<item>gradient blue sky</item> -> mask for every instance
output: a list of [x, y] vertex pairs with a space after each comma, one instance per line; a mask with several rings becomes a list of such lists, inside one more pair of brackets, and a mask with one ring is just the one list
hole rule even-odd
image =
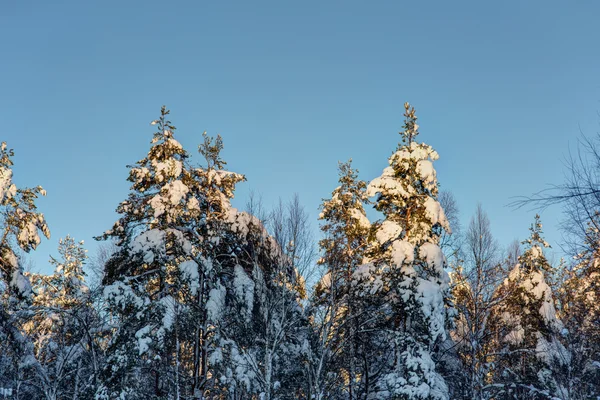
[[[96, 1], [30, 1], [0, 0], [0, 114], [3, 126], [2, 137], [15, 152], [15, 182], [22, 186], [44, 185], [49, 195], [39, 202], [54, 235], [33, 254], [38, 269], [49, 271], [46, 261], [66, 233], [86, 241], [92, 252], [96, 245], [91, 238], [109, 228], [116, 218], [115, 207], [128, 194], [127, 165], [145, 156], [153, 130], [149, 124], [164, 103], [171, 109], [179, 140], [193, 153], [204, 131], [223, 135], [230, 169], [247, 175], [248, 181], [240, 186], [234, 205], [243, 206], [250, 189], [260, 192], [268, 204], [298, 192], [317, 227], [318, 204], [337, 184], [337, 161], [353, 158], [365, 181], [378, 176], [399, 139], [403, 102], [409, 101], [417, 108], [421, 129], [420, 139], [434, 146], [441, 156], [436, 166], [442, 187], [455, 193], [465, 224], [480, 201], [491, 217], [493, 231], [502, 244], [526, 236], [535, 212], [506, 208], [512, 196], [526, 195], [562, 181], [564, 156], [582, 131], [590, 135], [597, 133], [600, 92], [600, 30], [598, 23], [600, 4], [596, 1], [410, 1], [243, 1]], [[549, 209], [542, 216], [549, 241], [555, 246], [559, 240], [560, 209]]]

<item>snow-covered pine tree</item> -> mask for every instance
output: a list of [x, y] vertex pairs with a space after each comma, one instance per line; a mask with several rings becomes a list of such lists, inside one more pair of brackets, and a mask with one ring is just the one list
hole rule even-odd
[[[221, 137], [211, 138], [205, 132], [203, 136], [204, 140], [198, 149], [205, 162], [204, 167], [192, 168], [191, 173], [197, 185], [200, 213], [200, 221], [192, 227], [195, 237], [198, 256], [208, 268], [200, 268], [200, 282], [193, 308], [196, 316], [192, 329], [194, 333], [193, 350], [192, 393], [197, 398], [203, 398], [209, 391], [214, 395], [227, 389], [228, 385], [218, 380], [222, 375], [218, 370], [220, 349], [219, 344], [222, 338], [222, 329], [228, 322], [237, 323], [242, 321], [225, 321], [229, 302], [228, 293], [233, 294], [231, 277], [236, 273], [235, 252], [238, 247], [237, 239], [231, 229], [230, 217], [232, 212], [230, 201], [233, 197], [236, 185], [246, 179], [243, 175], [224, 170], [227, 163], [221, 157], [223, 142]], [[242, 270], [237, 273], [241, 277]]]
[[370, 262], [358, 268], [353, 275], [363, 296], [373, 303], [373, 313], [379, 313], [378, 334], [373, 334], [374, 346], [380, 350], [376, 365], [369, 366], [372, 383], [367, 396], [372, 399], [448, 399], [449, 395], [446, 383], [436, 368], [436, 355], [438, 344], [446, 337], [449, 324], [449, 278], [445, 270], [446, 262], [438, 243], [441, 232], [450, 228], [442, 208], [437, 200], [438, 184], [432, 162], [438, 158], [438, 154], [430, 146], [415, 140], [419, 132], [414, 108], [406, 102], [404, 131], [400, 133], [403, 140], [389, 160], [389, 167], [385, 168], [382, 175], [369, 183], [367, 190], [368, 196], [376, 196], [375, 208], [384, 215], [384, 220], [375, 224], [375, 235], [377, 242], [370, 254]]
[[221, 157], [223, 142], [219, 135], [215, 140], [205, 135], [205, 139], [199, 150], [205, 161], [205, 166], [191, 170], [198, 187], [201, 221], [192, 227], [196, 240], [195, 244], [198, 254], [210, 268], [200, 269], [200, 285], [195, 305], [197, 319], [190, 328], [194, 332], [193, 395], [197, 397], [240, 399], [259, 397], [268, 400], [275, 397], [290, 398], [297, 397], [301, 367], [301, 347], [306, 324], [300, 303], [300, 298], [305, 289], [295, 267], [292, 257], [288, 257], [274, 238], [269, 235], [259, 220], [250, 214], [236, 211], [230, 204], [236, 184], [246, 178], [242, 175], [224, 170], [226, 163]]
[[198, 192], [198, 184], [189, 168], [184, 164], [189, 155], [174, 138], [175, 127], [167, 119], [169, 112], [163, 105], [160, 118], [151, 123], [157, 127], [147, 156], [131, 167], [128, 179], [132, 184], [129, 197], [116, 208], [121, 217], [101, 238], [115, 238], [119, 249], [106, 264], [104, 278], [104, 296], [114, 323], [112, 336], [108, 350], [109, 355], [102, 384], [97, 393], [97, 399], [112, 399], [124, 396], [128, 399], [179, 398], [191, 378], [191, 373], [185, 374], [181, 359], [183, 351], [192, 347], [192, 333], [180, 329], [191, 316], [189, 304], [195, 303], [200, 287], [199, 269], [210, 269], [210, 263], [202, 258], [194, 246], [197, 241], [193, 226], [200, 224], [201, 215], [199, 202], [203, 199]]
[[40, 232], [49, 239], [50, 233], [43, 214], [38, 212], [35, 202], [39, 195], [46, 195], [41, 186], [19, 189], [12, 183], [12, 159], [14, 152], [8, 149], [6, 143], [0, 144], [0, 208], [2, 237], [0, 241], [0, 384], [4, 387], [13, 388], [17, 396], [29, 396], [31, 387], [22, 384], [22, 378], [30, 373], [41, 368], [35, 359], [31, 342], [20, 333], [19, 326], [30, 317], [29, 307], [31, 302], [31, 286], [29, 281], [23, 274], [23, 268], [17, 256], [19, 250], [28, 252], [36, 248], [40, 241]]
[[314, 399], [354, 399], [365, 391], [361, 379], [367, 375], [368, 371], [362, 370], [364, 364], [359, 362], [363, 350], [360, 336], [361, 321], [368, 317], [362, 313], [360, 302], [352, 288], [353, 274], [362, 263], [369, 241], [370, 223], [365, 214], [364, 206], [368, 201], [366, 194], [366, 183], [358, 179], [358, 171], [352, 168], [351, 160], [345, 163], [339, 163], [339, 185], [332, 193], [331, 198], [323, 200], [319, 218], [322, 222], [321, 229], [324, 237], [318, 242], [322, 255], [318, 263], [326, 268], [324, 275], [316, 286], [312, 300], [312, 318], [315, 331], [315, 339], [311, 349], [309, 366]]
[[542, 238], [542, 226], [539, 215], [536, 214], [534, 222], [530, 228], [531, 236], [523, 242], [525, 251], [506, 279], [498, 289], [499, 295], [507, 298], [495, 313], [496, 326], [491, 329], [496, 329], [498, 336], [498, 356], [495, 361], [494, 382], [490, 388], [497, 399], [526, 399], [569, 398], [567, 389], [560, 384], [561, 375], [565, 373], [570, 363], [570, 354], [561, 343], [560, 336], [564, 326], [557, 316], [552, 292], [544, 277], [552, 268], [542, 250], [551, 246]]
[[[78, 305], [86, 298], [89, 291], [85, 282], [85, 273], [83, 269], [87, 259], [87, 251], [83, 246], [83, 241], [77, 242], [68, 234], [66, 237], [59, 240], [59, 244], [58, 251], [61, 257], [60, 259], [50, 257], [50, 264], [55, 267], [54, 275], [49, 276], [54, 278], [55, 283], [51, 283], [52, 288], [48, 287], [44, 289], [45, 295], [51, 295], [48, 303], [57, 305], [64, 309], [70, 309]], [[40, 298], [41, 293], [36, 292], [36, 299]], [[34, 275], [40, 278], [39, 274], [32, 274], [32, 278]]]
[[31, 293], [30, 283], [23, 275], [22, 267], [19, 266], [15, 250], [12, 246], [13, 241], [21, 250], [28, 252], [35, 249], [40, 243], [39, 231], [49, 238], [50, 234], [43, 214], [38, 212], [35, 203], [35, 199], [46, 194], [45, 190], [41, 187], [19, 189], [12, 183], [12, 167], [13, 163], [11, 159], [14, 155], [13, 149], [7, 150], [7, 144], [3, 141], [0, 147], [0, 205], [3, 217], [2, 236], [0, 243], [0, 269], [2, 273], [2, 279], [3, 293], [21, 299], [30, 297]]
[[597, 214], [590, 218], [586, 232], [583, 250], [576, 258], [576, 263], [573, 268], [564, 270], [565, 274], [564, 279], [559, 279], [557, 295], [559, 315], [565, 326], [563, 340], [572, 357], [570, 367], [565, 376], [567, 381], [565, 385], [570, 393], [569, 399], [588, 399], [600, 397], [600, 232], [598, 228], [600, 224], [599, 215]]
[[32, 308], [36, 314], [23, 325], [23, 330], [34, 345], [36, 359], [42, 368], [38, 370], [33, 379], [34, 385], [40, 392], [37, 397], [52, 400], [64, 398], [91, 398], [94, 392], [99, 370], [94, 360], [99, 348], [96, 337], [99, 318], [92, 306], [89, 291], [85, 283], [85, 276], [83, 266], [87, 258], [86, 251], [83, 247], [83, 242], [76, 242], [71, 236], [59, 240], [59, 249], [60, 259], [51, 258], [50, 263], [56, 268], [52, 275], [33, 273], [25, 275], [31, 280], [34, 294]]

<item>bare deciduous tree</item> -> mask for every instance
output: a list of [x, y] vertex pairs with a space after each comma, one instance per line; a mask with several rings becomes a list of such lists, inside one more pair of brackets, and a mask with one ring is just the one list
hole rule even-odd
[[582, 136], [575, 151], [568, 154], [564, 163], [566, 169], [564, 183], [551, 185], [547, 188], [531, 195], [519, 197], [509, 205], [515, 208], [520, 208], [526, 206], [542, 209], [555, 205], [559, 205], [563, 207], [565, 218], [561, 226], [565, 234], [566, 251], [573, 255], [579, 254], [583, 251], [594, 251], [600, 249], [600, 244], [590, 238], [590, 226], [596, 230], [600, 229], [600, 133], [594, 138]]
[[96, 289], [101, 283], [104, 276], [104, 269], [107, 262], [110, 258], [119, 249], [115, 241], [105, 241], [99, 243], [93, 256], [89, 258], [89, 260], [86, 264], [86, 266], [88, 277], [86, 281], [91, 290]]
[[457, 341], [458, 351], [468, 375], [468, 395], [474, 399], [483, 399], [486, 380], [492, 359], [494, 333], [489, 327], [490, 319], [495, 308], [503, 302], [505, 296], [499, 296], [495, 289], [505, 276], [500, 261], [498, 244], [492, 235], [489, 218], [479, 204], [476, 211], [472, 218], [465, 236], [464, 244], [465, 262], [464, 266], [455, 268], [453, 279], [453, 290], [456, 300], [456, 307], [459, 312], [459, 316], [453, 338]]
[[248, 195], [248, 199], [245, 206], [246, 212], [260, 220], [265, 227], [268, 223], [269, 217], [269, 213], [265, 210], [263, 198], [261, 194], [253, 190], [251, 190]]
[[307, 281], [313, 279], [316, 273], [315, 262], [317, 252], [310, 222], [308, 214], [302, 205], [298, 194], [294, 194], [293, 198], [286, 204], [280, 199], [278, 203], [269, 215], [267, 223], [268, 229], [286, 254], [291, 260], [298, 273]]
[[506, 269], [509, 270], [513, 268], [519, 261], [519, 257], [520, 257], [522, 253], [521, 244], [517, 238], [508, 245], [506, 249], [505, 264]]
[[439, 244], [447, 258], [452, 262], [456, 262], [460, 257], [462, 241], [463, 240], [460, 219], [460, 213], [457, 201], [452, 192], [448, 191], [441, 191], [438, 196], [438, 200], [444, 211], [452, 231], [450, 232], [443, 230], [441, 235]]

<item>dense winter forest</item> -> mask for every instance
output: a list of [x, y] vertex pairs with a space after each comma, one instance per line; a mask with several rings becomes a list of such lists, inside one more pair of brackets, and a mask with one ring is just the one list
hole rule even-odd
[[[433, 163], [439, 154], [421, 140], [414, 108], [405, 103], [404, 124], [389, 160], [381, 160], [382, 174], [369, 182], [362, 181], [350, 161], [339, 164], [339, 185], [323, 197], [319, 219], [321, 239], [313, 244], [309, 219], [299, 197], [268, 211], [257, 197], [251, 197], [244, 212], [230, 206], [237, 184], [245, 180], [242, 171], [230, 172], [222, 155], [224, 141], [207, 135], [197, 149], [204, 160], [200, 166], [190, 163], [189, 154], [176, 139], [176, 130], [163, 106], [147, 155], [129, 168], [130, 193], [117, 207], [120, 218], [96, 238], [103, 243], [98, 253], [88, 257], [84, 244], [69, 236], [59, 240], [59, 258], [50, 258], [55, 273], [46, 275], [26, 271], [26, 255], [51, 233], [35, 200], [46, 194], [42, 187], [18, 188], [12, 182], [12, 150], [2, 143], [0, 165], [0, 193], [3, 235], [0, 248], [0, 393], [11, 399], [258, 399], [374, 400], [379, 399], [600, 399], [600, 150], [595, 140], [581, 141], [580, 151], [567, 164], [566, 183], [515, 204], [543, 207], [560, 202], [567, 214], [565, 259], [550, 263], [540, 217], [532, 214], [530, 236], [505, 248], [495, 241], [486, 212], [479, 206], [468, 227], [459, 227], [458, 205], [451, 192], [440, 192]], [[371, 221], [366, 217], [369, 207], [379, 219]]]

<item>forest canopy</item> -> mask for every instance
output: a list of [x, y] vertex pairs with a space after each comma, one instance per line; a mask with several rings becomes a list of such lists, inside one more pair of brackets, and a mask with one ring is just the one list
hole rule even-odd
[[[440, 155], [423, 141], [415, 108], [406, 103], [397, 147], [380, 164], [381, 174], [367, 183], [350, 161], [339, 163], [337, 186], [323, 196], [318, 222], [310, 220], [299, 195], [268, 210], [258, 197], [251, 196], [244, 210], [232, 207], [237, 185], [247, 179], [242, 171], [229, 171], [223, 155], [225, 139], [204, 134], [197, 150], [203, 162], [195, 163], [177, 138], [177, 132], [165, 105], [151, 125], [150, 148], [145, 156], [128, 167], [129, 193], [116, 207], [118, 220], [106, 222], [106, 232], [98, 232], [99, 251], [90, 258], [83, 242], [69, 236], [59, 239], [58, 257], [49, 259], [52, 274], [27, 272], [25, 254], [34, 251], [51, 230], [35, 201], [46, 193], [42, 186], [18, 187], [13, 183], [13, 150], [3, 141], [0, 151], [0, 200], [2, 239], [0, 243], [0, 391], [18, 399], [257, 399], [373, 400], [378, 399], [588, 399], [600, 397], [600, 153], [597, 139], [585, 140], [567, 166], [567, 181], [549, 191], [524, 198], [522, 203], [544, 206], [561, 203], [568, 217], [564, 227], [573, 258], [550, 261], [540, 215], [532, 216], [529, 236], [504, 248], [495, 240], [486, 211], [480, 205], [466, 227], [460, 227], [459, 205], [451, 192], [441, 191], [434, 164]], [[319, 223], [320, 238], [312, 237], [311, 223]], [[371, 208], [378, 219], [366, 216]]]

